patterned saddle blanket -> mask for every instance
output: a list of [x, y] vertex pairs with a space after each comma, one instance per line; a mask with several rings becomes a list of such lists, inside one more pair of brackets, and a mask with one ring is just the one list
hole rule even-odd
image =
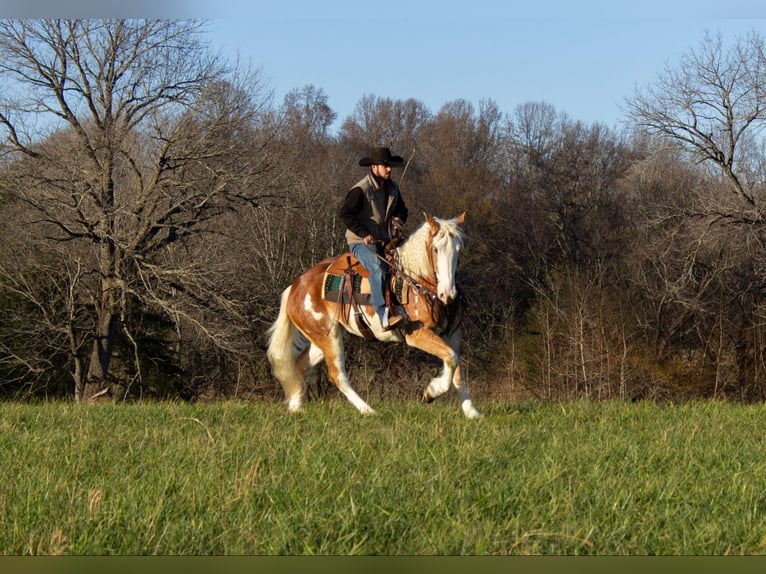
[[[325, 300], [347, 304], [351, 303], [351, 296], [358, 305], [371, 305], [371, 296], [369, 280], [369, 273], [351, 253], [345, 253], [333, 261], [325, 271], [323, 295]], [[387, 280], [387, 288], [391, 290], [394, 299], [401, 304], [407, 303], [409, 289], [407, 283], [400, 277], [393, 275]]]

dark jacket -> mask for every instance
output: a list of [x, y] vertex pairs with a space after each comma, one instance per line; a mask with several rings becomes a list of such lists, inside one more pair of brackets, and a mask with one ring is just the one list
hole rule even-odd
[[390, 239], [388, 229], [389, 223], [396, 216], [406, 223], [408, 210], [402, 197], [397, 183], [392, 180], [386, 180], [383, 186], [379, 185], [377, 179], [369, 172], [366, 177], [359, 181], [348, 191], [340, 208], [339, 215], [341, 220], [347, 229], [345, 236], [348, 244], [363, 242], [366, 235], [371, 234], [374, 239], [386, 242]]

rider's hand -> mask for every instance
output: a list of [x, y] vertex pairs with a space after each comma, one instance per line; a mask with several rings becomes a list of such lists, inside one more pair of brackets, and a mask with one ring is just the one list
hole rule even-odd
[[364, 237], [364, 243], [367, 245], [369, 245], [373, 243], [374, 241], [372, 234], [368, 234], [368, 235]]

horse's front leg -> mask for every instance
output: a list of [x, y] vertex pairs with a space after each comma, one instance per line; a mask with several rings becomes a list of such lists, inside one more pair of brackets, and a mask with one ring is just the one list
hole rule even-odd
[[466, 417], [473, 419], [481, 415], [473, 404], [462, 376], [462, 373], [458, 351], [459, 347], [459, 333], [449, 343], [428, 329], [424, 328], [411, 333], [406, 336], [407, 343], [441, 359], [443, 363], [443, 369], [439, 376], [431, 380], [422, 397], [426, 402], [430, 402], [448, 390], [452, 384], [459, 394], [461, 406]]
[[[453, 375], [452, 382], [459, 395], [462, 409], [467, 418], [476, 418], [481, 416], [479, 412], [475, 407], [468, 391], [466, 382], [463, 377], [462, 365], [458, 364]], [[447, 340], [448, 345], [452, 348], [455, 353], [459, 354], [461, 343], [461, 329], [457, 328]]]

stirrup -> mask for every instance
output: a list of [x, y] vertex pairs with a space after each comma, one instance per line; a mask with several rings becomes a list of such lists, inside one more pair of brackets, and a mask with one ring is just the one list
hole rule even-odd
[[399, 315], [394, 315], [389, 318], [389, 310], [385, 309], [381, 325], [384, 331], [388, 331], [395, 328], [403, 322], [404, 322], [404, 318]]

